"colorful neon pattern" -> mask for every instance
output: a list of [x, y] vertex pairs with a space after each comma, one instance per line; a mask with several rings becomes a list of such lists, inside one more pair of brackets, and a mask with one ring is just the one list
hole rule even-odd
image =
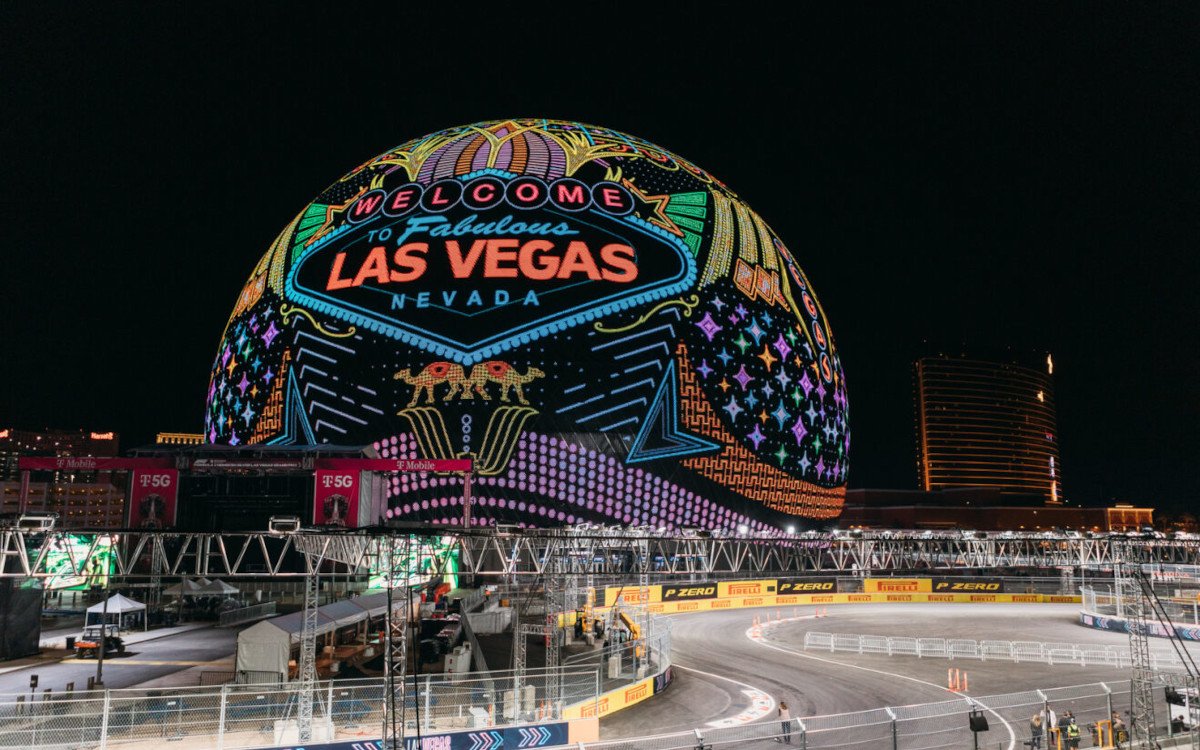
[[[447, 129], [406, 143], [360, 165], [324, 191], [285, 227], [253, 270], [238, 296], [210, 374], [204, 432], [211, 443], [323, 443], [373, 445], [383, 455], [423, 458], [475, 457], [476, 522], [546, 525], [591, 521], [770, 531], [800, 521], [829, 519], [840, 512], [849, 465], [850, 430], [846, 379], [824, 310], [793, 254], [762, 218], [704, 169], [639, 138], [582, 123], [531, 119], [488, 122]], [[461, 481], [455, 477], [391, 477], [389, 517], [452, 524], [461, 522]]]

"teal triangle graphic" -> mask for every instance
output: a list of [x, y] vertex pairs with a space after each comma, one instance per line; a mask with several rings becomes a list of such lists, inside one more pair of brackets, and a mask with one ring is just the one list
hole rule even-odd
[[723, 445], [686, 432], [680, 424], [678, 411], [679, 395], [675, 364], [672, 359], [658, 387], [645, 419], [632, 444], [626, 459], [627, 464], [666, 458], [671, 458], [710, 453], [721, 450]]

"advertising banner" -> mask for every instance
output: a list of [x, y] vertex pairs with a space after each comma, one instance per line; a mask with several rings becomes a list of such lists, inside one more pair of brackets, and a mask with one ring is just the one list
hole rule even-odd
[[[424, 734], [420, 737], [409, 737], [404, 739], [404, 750], [515, 750], [521, 748], [534, 748], [564, 745], [569, 742], [569, 722], [445, 733]], [[278, 750], [380, 750], [383, 746], [379, 740], [356, 740], [330, 743], [308, 744], [302, 746], [285, 746]]]
[[176, 518], [179, 472], [175, 469], [138, 469], [131, 473], [130, 501], [127, 510], [127, 525], [131, 528], [160, 529], [171, 528], [176, 524]]
[[897, 594], [910, 593], [930, 593], [932, 580], [928, 578], [866, 578], [863, 583], [863, 591], [869, 593], [893, 593]]
[[972, 578], [968, 579], [958, 578], [932, 578], [932, 591], [939, 593], [1001, 593], [1005, 591], [1003, 579], [997, 578]]
[[775, 579], [765, 580], [735, 581], [718, 583], [718, 596], [722, 598], [731, 597], [774, 595], [776, 591], [776, 583]]
[[101, 471], [130, 470], [154, 468], [169, 468], [174, 466], [174, 458], [122, 458], [19, 456], [18, 461], [18, 469], [22, 471], [33, 470], [67, 471], [71, 470], [86, 471]]
[[315, 471], [313, 521], [314, 525], [349, 527], [357, 526], [360, 475], [358, 470], [341, 470], [319, 469]]
[[833, 593], [837, 590], [836, 580], [830, 579], [828, 580], [790, 581], [780, 581], [778, 584], [778, 594], [782, 595], [787, 594], [800, 594]]
[[661, 598], [663, 602], [684, 600], [705, 599], [714, 598], [717, 594], [717, 583], [709, 583], [705, 584], [681, 584], [663, 585]]
[[611, 587], [606, 588], [603, 606], [609, 607], [615, 604], [619, 595], [623, 604], [638, 605], [661, 601], [661, 585], [651, 585], [647, 589], [648, 599], [643, 600], [639, 586]]
[[472, 471], [473, 461], [470, 457], [450, 459], [380, 459], [358, 458], [322, 458], [316, 460], [316, 469], [336, 469], [362, 471], [393, 472], [425, 472], [444, 473], [467, 472]]

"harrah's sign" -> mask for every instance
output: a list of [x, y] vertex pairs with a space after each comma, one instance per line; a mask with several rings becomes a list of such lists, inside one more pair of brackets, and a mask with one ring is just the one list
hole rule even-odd
[[635, 305], [685, 291], [695, 279], [695, 262], [685, 242], [652, 220], [655, 213], [625, 186], [608, 180], [589, 185], [570, 176], [548, 182], [531, 176], [511, 177], [487, 174], [464, 180], [451, 179], [367, 190], [345, 209], [341, 224], [296, 255], [286, 277], [288, 296], [324, 312], [462, 362], [473, 362], [551, 332]]

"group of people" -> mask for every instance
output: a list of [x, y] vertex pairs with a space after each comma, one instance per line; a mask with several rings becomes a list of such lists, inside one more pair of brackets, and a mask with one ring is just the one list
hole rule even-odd
[[[1069, 750], [1079, 750], [1081, 739], [1081, 728], [1072, 711], [1066, 710], [1060, 718], [1051, 707], [1047, 706], [1032, 716], [1030, 723], [1030, 738], [1029, 747], [1033, 750], [1056, 750], [1060, 747]], [[1111, 717], [1111, 739], [1118, 747], [1123, 743], [1128, 741], [1128, 728], [1118, 712], [1114, 711]], [[1092, 725], [1093, 743], [1100, 744], [1100, 725]], [[1054, 732], [1058, 733], [1061, 744], [1055, 741]]]

